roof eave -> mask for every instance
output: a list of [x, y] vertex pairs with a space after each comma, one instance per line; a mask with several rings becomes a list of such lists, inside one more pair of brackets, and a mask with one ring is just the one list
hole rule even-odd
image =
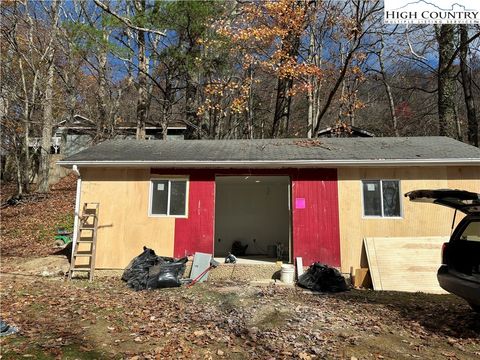
[[115, 161], [107, 160], [91, 161], [87, 160], [83, 161], [71, 161], [65, 160], [57, 162], [58, 165], [65, 167], [70, 167], [74, 165], [81, 167], [136, 167], [140, 168], [145, 167], [168, 168], [274, 168], [297, 167], [301, 168], [322, 167], [356, 167], [360, 166], [369, 167], [428, 166], [471, 166], [480, 165], [480, 158], [460, 158], [456, 159], [380, 159], [358, 160], [274, 160], [238, 161], [165, 161], [161, 160], [157, 161]]

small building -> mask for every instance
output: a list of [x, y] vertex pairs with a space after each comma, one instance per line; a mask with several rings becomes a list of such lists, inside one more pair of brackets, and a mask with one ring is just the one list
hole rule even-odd
[[[62, 120], [55, 126], [51, 142], [51, 148], [50, 152], [53, 154], [61, 154], [63, 157], [72, 155], [93, 145], [99, 139], [96, 139], [97, 131], [97, 126], [94, 121], [80, 115], [74, 115], [72, 120]], [[122, 122], [115, 125], [111, 136], [115, 139], [135, 139], [136, 131], [137, 127], [135, 123], [127, 122]], [[184, 140], [185, 136], [186, 128], [185, 124], [178, 122], [172, 123], [167, 126], [166, 140]], [[158, 140], [163, 139], [163, 128], [157, 124], [148, 122], [145, 127], [146, 140]], [[29, 145], [35, 153], [41, 146], [41, 137], [29, 137]]]
[[447, 209], [435, 209], [434, 217], [423, 207], [405, 201], [403, 194], [412, 190], [426, 188], [453, 188], [480, 192], [480, 149], [445, 137], [374, 138], [353, 138], [229, 140], [154, 141], [111, 140], [82, 151], [59, 162], [64, 167], [75, 167], [79, 172], [77, 203], [100, 202], [96, 260], [96, 269], [122, 269], [146, 246], [154, 249], [159, 255], [181, 257], [198, 252], [212, 253], [216, 257], [226, 257], [235, 242], [247, 247], [244, 258], [291, 262], [302, 256], [304, 265], [319, 261], [340, 268], [344, 272], [366, 266], [362, 240], [367, 237], [449, 236], [452, 212]]

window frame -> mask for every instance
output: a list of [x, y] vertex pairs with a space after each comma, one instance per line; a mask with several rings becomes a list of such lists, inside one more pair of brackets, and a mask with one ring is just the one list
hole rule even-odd
[[[189, 176], [158, 176], [154, 177], [151, 177], [149, 181], [149, 191], [148, 212], [148, 217], [178, 218], [188, 218], [189, 204]], [[185, 200], [185, 215], [171, 215], [170, 212], [171, 186], [171, 181], [186, 181]], [[159, 180], [168, 181], [169, 186], [168, 186], [167, 209], [167, 214], [152, 214], [153, 189], [153, 185], [155, 180]]]
[[[396, 220], [404, 218], [403, 207], [401, 183], [401, 179], [379, 178], [369, 178], [367, 179], [361, 179], [360, 183], [361, 197], [362, 215], [362, 219], [377, 219]], [[399, 204], [400, 216], [384, 216], [383, 195], [383, 181], [394, 181], [398, 182], [399, 194]], [[380, 185], [380, 191], [381, 215], [365, 215], [364, 192], [364, 183], [369, 181], [379, 181]]]

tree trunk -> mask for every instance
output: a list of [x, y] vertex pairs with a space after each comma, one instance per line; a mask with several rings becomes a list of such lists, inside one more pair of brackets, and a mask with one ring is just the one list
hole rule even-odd
[[[271, 133], [271, 137], [274, 138], [280, 136], [284, 136], [288, 134], [290, 111], [292, 97], [290, 93], [293, 85], [293, 78], [289, 76], [285, 77], [279, 77], [277, 80], [277, 91], [275, 109]], [[294, 59], [298, 56], [300, 42], [299, 37], [293, 33], [289, 33], [286, 37], [282, 46], [284, 52], [285, 50], [287, 58]]]
[[49, 191], [49, 178], [50, 154], [52, 142], [53, 116], [53, 97], [54, 75], [53, 55], [52, 57], [52, 61], [47, 72], [47, 79], [45, 89], [44, 110], [43, 115], [42, 136], [40, 152], [40, 160], [37, 192], [41, 192], [44, 193]]
[[168, 74], [166, 76], [165, 93], [162, 112], [162, 119], [161, 123], [162, 131], [162, 139], [167, 141], [167, 136], [169, 119], [171, 116], [172, 110], [172, 106], [174, 99], [174, 94], [173, 87]]
[[[146, 53], [146, 36], [145, 31], [137, 30], [138, 60], [138, 77], [137, 75], [138, 87], [137, 112], [137, 120], [136, 139], [145, 139], [146, 132], [145, 127], [147, 116], [147, 99], [148, 95], [147, 86], [147, 79], [148, 63]], [[135, 6], [137, 11], [137, 15], [142, 15], [145, 10], [145, 0], [135, 0]]]
[[[16, 150], [17, 176], [17, 191], [19, 195], [29, 191], [29, 174], [30, 170], [29, 155], [29, 139], [30, 109], [29, 96], [26, 83], [26, 77], [24, 72], [22, 59], [19, 59], [19, 65], [24, 95], [24, 106], [23, 110], [24, 136], [20, 138], [20, 149]], [[37, 74], [35, 74], [33, 82], [32, 97], [32, 104], [34, 104], [34, 95], [36, 90]]]
[[[309, 82], [309, 88], [307, 97], [308, 101], [307, 137], [312, 138], [314, 134], [314, 130], [316, 126], [316, 121], [319, 113], [321, 98], [320, 93], [321, 87], [321, 83], [317, 75], [311, 75], [308, 80]], [[320, 68], [322, 65], [322, 60], [321, 56], [323, 49], [323, 43], [317, 44], [315, 28], [311, 27], [310, 32], [310, 42], [309, 47], [308, 62]]]
[[471, 69], [468, 58], [469, 45], [467, 44], [468, 38], [468, 32], [467, 25], [459, 25], [460, 33], [460, 41], [461, 45], [460, 54], [460, 66], [463, 89], [467, 114], [467, 139], [470, 144], [479, 147], [479, 133], [478, 120], [476, 114], [476, 107], [475, 105], [472, 87], [473, 83], [472, 78]]
[[[108, 106], [107, 73], [107, 51], [104, 45], [102, 45], [98, 55], [98, 100], [97, 105], [98, 107], [99, 117], [96, 122], [96, 131], [95, 142], [99, 142], [104, 138], [108, 122], [109, 115]], [[104, 41], [108, 41], [108, 35], [104, 32]]]
[[383, 60], [383, 50], [384, 46], [383, 37], [381, 39], [381, 48], [378, 54], [380, 70], [388, 101], [389, 109], [392, 122], [392, 125], [395, 137], [399, 137], [398, 122], [393, 95], [390, 84], [389, 84], [386, 73]]
[[45, 97], [44, 102], [41, 146], [40, 151], [40, 160], [37, 185], [37, 192], [48, 192], [49, 188], [50, 153], [52, 144], [52, 133], [54, 120], [53, 115], [53, 102], [54, 80], [54, 62], [56, 42], [56, 38], [58, 18], [58, 11], [59, 1], [56, 0], [51, 3], [51, 10], [52, 28], [49, 49], [47, 49], [47, 62], [48, 66], [46, 74]]
[[185, 135], [187, 139], [194, 139], [200, 137], [200, 130], [197, 128], [201, 125], [198, 122], [197, 109], [195, 105], [196, 103], [196, 99], [197, 89], [193, 82], [189, 74], [187, 74], [185, 96], [185, 106], [187, 127]]
[[288, 132], [291, 102], [291, 96], [288, 92], [292, 89], [293, 81], [291, 78], [278, 78], [277, 83], [277, 91], [275, 109], [273, 122], [271, 134], [271, 137], [274, 138], [284, 135]]
[[441, 25], [437, 35], [439, 51], [438, 80], [438, 102], [439, 124], [439, 135], [453, 138], [457, 138], [458, 134], [457, 133], [455, 115], [455, 99], [454, 101], [456, 87], [455, 80], [455, 72], [450, 60], [454, 54], [455, 49], [454, 40], [454, 25], [449, 24], [447, 25]]
[[246, 113], [247, 121], [247, 130], [248, 138], [250, 139], [254, 139], [254, 111], [253, 109], [254, 105], [253, 88], [254, 78], [254, 74], [252, 65], [250, 65], [248, 69], [249, 85], [248, 99], [247, 114]]

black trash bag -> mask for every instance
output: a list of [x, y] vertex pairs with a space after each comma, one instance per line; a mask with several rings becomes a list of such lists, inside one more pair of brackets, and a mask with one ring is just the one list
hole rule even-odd
[[298, 284], [301, 287], [315, 291], [324, 292], [339, 292], [348, 290], [348, 286], [343, 276], [338, 270], [327, 265], [318, 262], [311, 265], [306, 272], [299, 277]]
[[183, 277], [188, 259], [187, 257], [178, 260], [166, 261], [160, 262], [149, 269], [149, 273], [147, 283], [147, 288], [150, 289], [165, 288], [174, 287], [178, 287], [182, 285], [181, 278]]
[[149, 269], [160, 261], [158, 256], [155, 254], [154, 250], [144, 247], [143, 253], [136, 257], [132, 260], [124, 271], [122, 276], [122, 280], [126, 282], [129, 287], [137, 291], [147, 288], [147, 284], [149, 272]]
[[121, 279], [126, 282], [129, 287], [137, 291], [147, 289], [152, 289], [168, 287], [176, 287], [182, 285], [180, 280], [183, 276], [188, 258], [183, 258], [178, 260], [170, 257], [162, 257], [155, 254], [154, 250], [144, 247], [143, 253], [133, 259], [124, 271]]

